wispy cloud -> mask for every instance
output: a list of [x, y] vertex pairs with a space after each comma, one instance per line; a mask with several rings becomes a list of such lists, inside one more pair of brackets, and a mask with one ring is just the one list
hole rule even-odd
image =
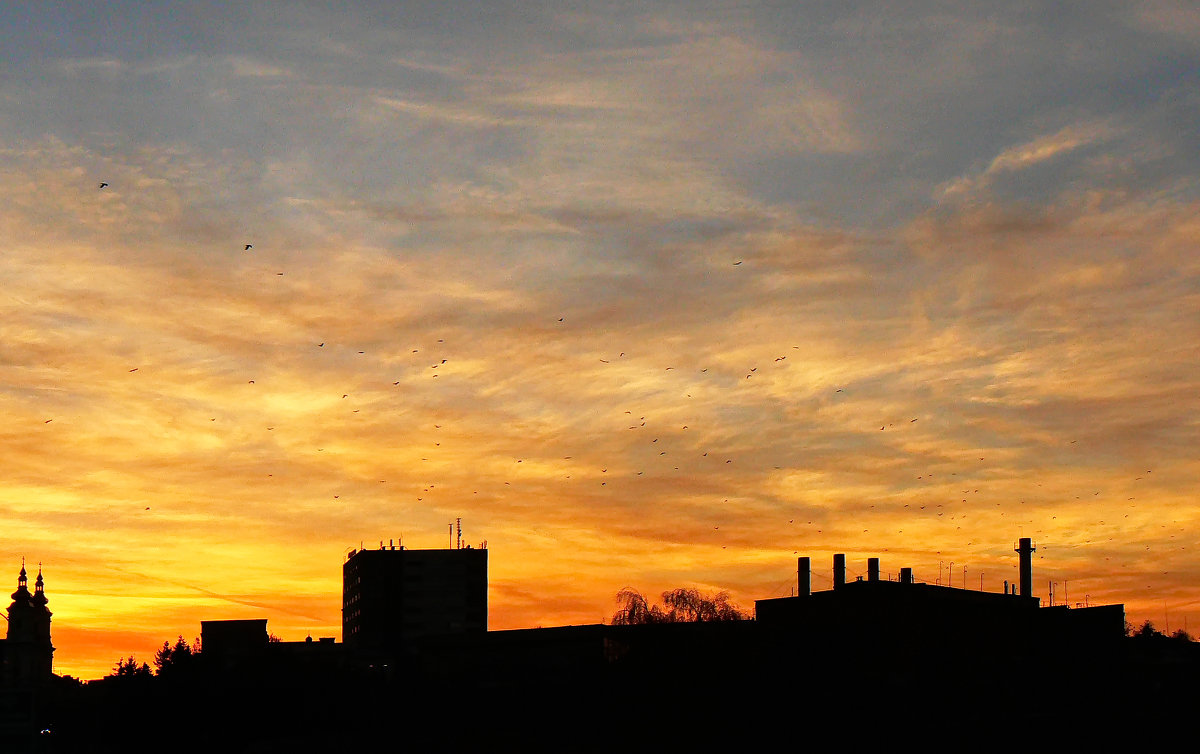
[[1104, 142], [1120, 132], [1109, 123], [1100, 121], [1067, 125], [1057, 132], [1038, 137], [1030, 141], [1007, 148], [994, 157], [983, 171], [960, 177], [939, 187], [938, 192], [942, 198], [950, 199], [973, 195], [987, 187], [997, 176], [1030, 168], [1061, 157], [1080, 148]]
[[68, 76], [72, 76], [87, 73], [116, 74], [128, 70], [128, 66], [124, 61], [114, 58], [105, 58], [97, 57], [92, 58], [68, 59], [57, 61], [56, 68]]

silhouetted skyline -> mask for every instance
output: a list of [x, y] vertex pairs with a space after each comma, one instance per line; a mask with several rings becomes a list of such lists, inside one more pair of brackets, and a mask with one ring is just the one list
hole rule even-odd
[[[346, 642], [328, 636], [288, 642], [270, 633], [267, 619], [204, 620], [199, 641], [165, 640], [150, 664], [123, 657], [108, 677], [86, 683], [50, 674], [50, 633], [41, 573], [31, 594], [23, 567], [8, 611], [9, 631], [0, 648], [0, 749], [16, 752], [269, 750], [398, 745], [466, 750], [486, 744], [525, 751], [612, 751], [612, 736], [593, 733], [615, 723], [623, 751], [661, 751], [666, 744], [699, 751], [730, 748], [756, 720], [785, 718], [798, 730], [820, 725], [836, 731], [870, 718], [855, 740], [968, 744], [993, 727], [997, 708], [1028, 737], [1072, 730], [1072, 742], [1183, 731], [1188, 724], [1200, 647], [1182, 632], [1169, 637], [1146, 623], [1135, 630], [1125, 621], [1124, 605], [1049, 606], [1030, 594], [1035, 546], [1023, 537], [1014, 549], [1022, 576], [1020, 588], [991, 592], [918, 582], [906, 566], [896, 581], [883, 578], [884, 559], [868, 557], [865, 575], [848, 581], [846, 554], [834, 554], [832, 589], [812, 591], [812, 557], [798, 557], [794, 596], [755, 601], [753, 617], [729, 603], [727, 595], [684, 588], [664, 592], [661, 606], [626, 588], [611, 623], [486, 631], [487, 550], [464, 547], [416, 551], [393, 545], [349, 552], [342, 567]], [[939, 699], [952, 689], [951, 716], [929, 715], [911, 700]], [[126, 714], [135, 709], [141, 723], [131, 730]]]
[[997, 590], [1016, 579], [1010, 540], [1035, 539], [1038, 596], [1126, 605], [1131, 623], [1200, 626], [1200, 565], [1195, 554], [1200, 400], [1198, 234], [1197, 9], [1169, 0], [1128, 6], [896, 8], [886, 3], [497, 3], [189, 4], [158, 15], [126, 3], [103, 14], [82, 2], [9, 9], [0, 20], [6, 55], [0, 85], [0, 239], [1, 568], [25, 557], [48, 566], [59, 671], [92, 678], [212, 619], [263, 619], [284, 639], [340, 634], [338, 558], [383, 536], [420, 550], [445, 546], [447, 524], [462, 516], [469, 542], [490, 539], [489, 627], [496, 629], [600, 622], [620, 588], [726, 590], [735, 605], [789, 594], [794, 557], [811, 554], [818, 586], [833, 553], [903, 562], [921, 578]]

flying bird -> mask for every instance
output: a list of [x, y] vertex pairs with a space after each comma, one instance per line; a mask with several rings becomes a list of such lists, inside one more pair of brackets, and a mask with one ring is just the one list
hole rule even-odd
[[253, 248], [253, 245], [251, 244], [245, 244], [244, 246], [244, 250], [249, 250]]
[[101, 182], [99, 185], [99, 189], [103, 189], [109, 186], [109, 183], [105, 182]]
[[737, 266], [742, 264], [742, 261], [740, 260], [734, 263], [733, 262], [733, 266]]

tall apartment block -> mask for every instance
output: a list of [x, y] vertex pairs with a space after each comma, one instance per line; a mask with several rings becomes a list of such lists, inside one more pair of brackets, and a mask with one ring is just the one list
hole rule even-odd
[[487, 632], [487, 549], [466, 547], [448, 549], [416, 550], [393, 546], [382, 546], [377, 550], [352, 550], [343, 565], [343, 642], [349, 650], [361, 653], [390, 653], [403, 649], [407, 641], [424, 637]]

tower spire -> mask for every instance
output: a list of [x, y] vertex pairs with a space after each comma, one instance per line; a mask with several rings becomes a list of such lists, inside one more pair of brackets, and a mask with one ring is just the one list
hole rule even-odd
[[20, 683], [44, 681], [52, 676], [54, 650], [50, 634], [51, 612], [47, 609], [43, 575], [40, 562], [35, 583], [35, 592], [31, 593], [28, 588], [28, 571], [23, 557], [16, 590], [12, 595], [12, 602], [7, 609], [8, 625], [5, 650], [5, 670], [7, 677]]
[[34, 604], [44, 605], [48, 602], [48, 598], [45, 596], [44, 589], [44, 582], [41, 565], [40, 562], [38, 572], [35, 582], [35, 589], [33, 599]]

